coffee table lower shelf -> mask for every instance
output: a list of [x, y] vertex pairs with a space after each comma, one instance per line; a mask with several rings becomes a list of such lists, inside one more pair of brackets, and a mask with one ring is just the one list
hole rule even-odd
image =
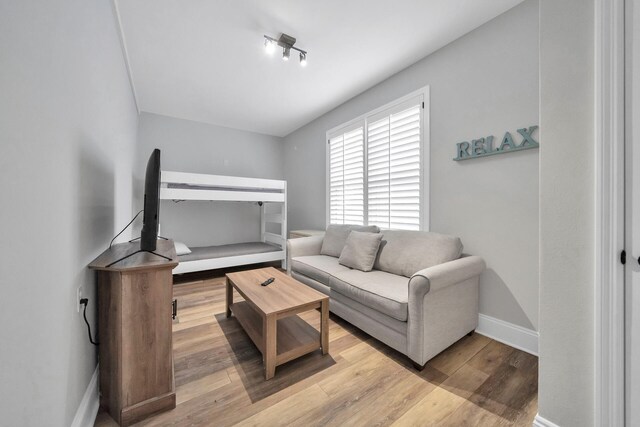
[[[303, 355], [314, 351], [321, 348], [321, 337], [319, 332], [313, 327], [296, 315], [283, 318], [277, 320], [276, 339], [276, 359], [275, 366], [280, 365]], [[265, 345], [263, 320], [259, 313], [254, 310], [247, 302], [243, 302], [233, 303], [230, 307], [234, 315], [247, 334], [259, 350], [265, 357]]]

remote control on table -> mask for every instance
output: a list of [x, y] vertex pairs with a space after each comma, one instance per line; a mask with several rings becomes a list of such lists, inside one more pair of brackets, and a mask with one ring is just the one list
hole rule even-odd
[[275, 278], [272, 277], [268, 279], [264, 282], [260, 284], [262, 285], [260, 286], [266, 286], [275, 281]]

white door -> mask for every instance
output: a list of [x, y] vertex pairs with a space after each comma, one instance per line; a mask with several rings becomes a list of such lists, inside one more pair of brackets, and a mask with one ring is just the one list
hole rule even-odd
[[627, 0], [625, 5], [626, 15], [626, 32], [625, 36], [626, 54], [625, 87], [626, 106], [625, 149], [625, 243], [627, 258], [625, 269], [625, 410], [626, 426], [640, 426], [640, 0]]

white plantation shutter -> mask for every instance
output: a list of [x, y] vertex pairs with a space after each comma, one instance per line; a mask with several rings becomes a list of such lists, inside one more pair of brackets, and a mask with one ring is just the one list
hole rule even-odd
[[421, 94], [413, 97], [406, 97], [394, 104], [375, 111], [351, 123], [350, 127], [329, 134], [329, 222], [336, 224], [346, 223], [376, 225], [385, 229], [422, 230], [423, 188], [423, 156], [422, 147], [424, 98]]
[[420, 230], [421, 182], [421, 102], [408, 108], [386, 115], [368, 124], [368, 224], [384, 228], [414, 230]]
[[377, 225], [382, 228], [390, 228], [390, 217], [389, 213], [390, 203], [390, 172], [389, 161], [390, 157], [389, 146], [389, 121], [387, 116], [385, 118], [369, 124], [368, 131], [368, 225]]
[[364, 224], [364, 132], [363, 127], [357, 127], [356, 129], [337, 135], [329, 139], [330, 211], [330, 224]]

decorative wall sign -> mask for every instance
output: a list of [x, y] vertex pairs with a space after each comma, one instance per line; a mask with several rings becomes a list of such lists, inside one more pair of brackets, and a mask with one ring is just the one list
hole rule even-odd
[[533, 139], [533, 133], [539, 127], [536, 125], [516, 130], [522, 137], [520, 144], [516, 145], [510, 132], [507, 131], [501, 141], [500, 145], [494, 148], [494, 136], [490, 136], [472, 140], [471, 142], [465, 141], [456, 144], [456, 149], [457, 155], [453, 160], [458, 161], [499, 154], [510, 152], [536, 148], [539, 148], [539, 143]]

